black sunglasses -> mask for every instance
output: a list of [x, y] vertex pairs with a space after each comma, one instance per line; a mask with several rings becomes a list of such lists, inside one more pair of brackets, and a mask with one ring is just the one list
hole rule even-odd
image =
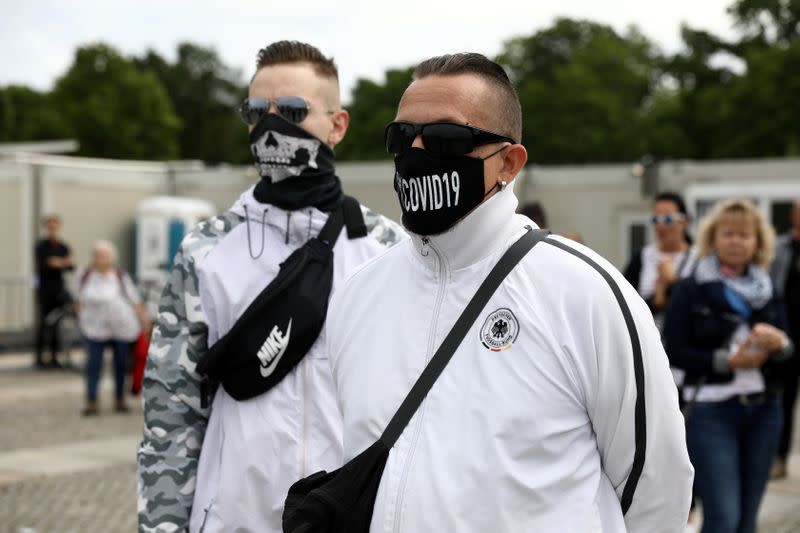
[[[310, 105], [305, 99], [295, 96], [282, 96], [272, 100], [279, 114], [288, 121], [294, 124], [299, 124], [308, 116], [310, 109]], [[253, 126], [269, 111], [271, 100], [259, 97], [249, 97], [244, 100], [238, 110], [241, 118], [246, 124]]]
[[675, 213], [671, 214], [667, 214], [659, 215], [656, 214], [652, 215], [650, 221], [652, 225], [656, 225], [661, 224], [668, 226], [674, 223], [681, 222], [687, 217], [682, 213]]
[[515, 140], [509, 137], [473, 126], [446, 122], [437, 122], [418, 124], [396, 121], [388, 124], [385, 129], [384, 135], [385, 145], [388, 152], [396, 155], [410, 148], [416, 136], [421, 135], [425, 150], [433, 154], [443, 156], [455, 156], [462, 155], [472, 152], [476, 147], [497, 142], [508, 142], [512, 144], [518, 144]]

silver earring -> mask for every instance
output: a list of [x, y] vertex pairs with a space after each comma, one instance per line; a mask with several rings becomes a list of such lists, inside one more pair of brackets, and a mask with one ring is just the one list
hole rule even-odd
[[503, 191], [505, 190], [507, 186], [507, 182], [503, 180], [502, 179], [499, 183], [500, 187], [500, 190]]

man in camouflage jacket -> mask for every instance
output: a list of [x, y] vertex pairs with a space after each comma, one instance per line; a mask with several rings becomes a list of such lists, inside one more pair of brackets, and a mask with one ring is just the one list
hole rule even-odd
[[[305, 182], [302, 175], [283, 179], [280, 191], [269, 178], [243, 193], [229, 211], [200, 224], [187, 235], [178, 251], [161, 303], [151, 342], [143, 386], [145, 416], [144, 437], [138, 452], [139, 504], [139, 531], [279, 531], [283, 501], [290, 484], [318, 470], [335, 468], [342, 463], [341, 423], [322, 332], [302, 361], [277, 386], [250, 400], [236, 401], [219, 386], [208, 408], [201, 402], [202, 379], [195, 366], [213, 344], [228, 331], [251, 302], [275, 276], [283, 259], [320, 231], [329, 213], [320, 206], [329, 202], [332, 189], [339, 197], [338, 178], [324, 177], [329, 185], [322, 194], [297, 189]], [[249, 105], [266, 104], [258, 121], [277, 113], [331, 148], [345, 136], [348, 115], [339, 105], [338, 80], [333, 62], [308, 44], [282, 41], [260, 50], [256, 73], [251, 83]], [[360, 239], [339, 238], [334, 249], [334, 288], [358, 266], [406, 236], [398, 225], [361, 206], [369, 235]], [[298, 103], [281, 97], [298, 97], [305, 102], [307, 115], [291, 115], [298, 110], [281, 105]], [[291, 176], [293, 159], [279, 169]], [[269, 133], [254, 142], [273, 142]], [[253, 153], [258, 158], [261, 147], [253, 144]]]

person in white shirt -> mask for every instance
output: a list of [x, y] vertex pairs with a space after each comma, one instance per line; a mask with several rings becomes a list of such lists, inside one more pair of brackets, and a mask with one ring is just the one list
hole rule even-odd
[[[372, 532], [464, 531], [550, 531], [657, 532], [682, 531], [688, 514], [693, 472], [686, 449], [683, 423], [665, 353], [648, 307], [614, 267], [587, 247], [552, 235], [528, 253], [494, 293], [390, 452], [380, 483], [371, 519]], [[344, 418], [344, 456], [350, 460], [375, 442], [479, 285], [510, 245], [536, 224], [514, 211], [518, 203], [510, 185], [528, 158], [520, 142], [522, 115], [515, 89], [501, 67], [480, 54], [466, 53], [430, 58], [419, 65], [385, 134], [387, 150], [395, 156], [395, 185], [402, 212], [402, 222], [412, 237], [362, 267], [334, 292], [328, 316], [328, 345], [338, 401]]]
[[132, 342], [137, 339], [143, 327], [149, 327], [149, 319], [137, 290], [129, 275], [117, 267], [117, 249], [111, 242], [102, 240], [94, 243], [91, 264], [79, 274], [77, 292], [78, 323], [86, 344], [87, 357], [86, 368], [87, 402], [82, 414], [86, 416], [99, 414], [98, 383], [101, 375], [104, 351], [107, 346], [111, 346], [113, 354], [115, 389], [115, 411], [122, 413], [130, 411], [124, 400], [124, 387], [128, 356]]

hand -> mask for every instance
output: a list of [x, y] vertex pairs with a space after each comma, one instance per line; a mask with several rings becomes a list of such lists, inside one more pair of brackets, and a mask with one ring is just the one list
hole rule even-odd
[[758, 323], [752, 328], [750, 335], [751, 338], [768, 352], [775, 352], [780, 350], [783, 348], [785, 333], [779, 329], [769, 324], [763, 323]]
[[728, 361], [728, 365], [730, 369], [745, 369], [758, 368], [762, 366], [769, 356], [769, 352], [755, 342], [751, 334], [742, 344], [734, 355]]
[[674, 260], [672, 256], [665, 256], [658, 262], [658, 274], [659, 280], [668, 285], [674, 284], [676, 276]]
[[48, 257], [46, 262], [48, 267], [56, 269], [60, 269], [64, 267], [63, 258], [56, 256], [51, 256], [53, 257]]

